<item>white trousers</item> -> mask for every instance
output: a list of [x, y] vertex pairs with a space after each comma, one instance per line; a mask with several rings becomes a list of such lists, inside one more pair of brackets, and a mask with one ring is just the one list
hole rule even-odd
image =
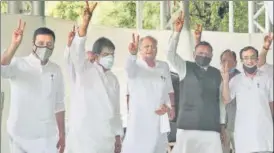
[[56, 146], [57, 144], [57, 138], [55, 137], [46, 138], [42, 138], [30, 140], [26, 140], [21, 138], [17, 138], [15, 139], [11, 137], [10, 140], [10, 153], [58, 153], [58, 150]]
[[210, 131], [187, 130], [178, 129], [177, 132], [176, 139], [176, 143], [172, 151], [172, 153], [222, 153], [222, 146], [221, 142], [220, 135], [218, 132]]
[[230, 131], [226, 129], [226, 139], [225, 144], [222, 144], [223, 149], [223, 153], [230, 153], [231, 148], [233, 151], [232, 153], [235, 153], [234, 137], [234, 132]]

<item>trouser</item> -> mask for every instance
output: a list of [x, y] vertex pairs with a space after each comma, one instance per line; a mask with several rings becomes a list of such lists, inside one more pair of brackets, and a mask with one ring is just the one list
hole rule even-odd
[[57, 153], [58, 151], [56, 147], [57, 141], [56, 137], [53, 137], [49, 138], [42, 138], [31, 140], [25, 140], [21, 138], [18, 139], [18, 137], [16, 140], [12, 138], [10, 138], [10, 153]]
[[225, 132], [226, 136], [226, 139], [224, 143], [225, 144], [222, 144], [223, 153], [231, 153], [230, 151], [232, 150], [232, 153], [233, 153], [235, 152], [234, 139], [234, 132], [230, 130], [225, 129], [227, 130]]
[[210, 131], [190, 130], [187, 130], [177, 129], [176, 139], [176, 143], [172, 151], [172, 153], [222, 153], [222, 147], [221, 142], [220, 135], [218, 132]]

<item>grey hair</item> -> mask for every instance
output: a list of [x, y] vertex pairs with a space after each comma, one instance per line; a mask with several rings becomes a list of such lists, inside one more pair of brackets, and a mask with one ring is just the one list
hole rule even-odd
[[96, 54], [100, 54], [102, 52], [103, 48], [107, 48], [111, 50], [115, 50], [115, 46], [111, 40], [107, 38], [103, 37], [98, 38], [96, 41], [95, 41], [93, 45], [92, 52]]
[[149, 36], [144, 36], [146, 37], [142, 37], [139, 41], [139, 46], [138, 47], [140, 48], [142, 44], [144, 39], [148, 39], [152, 40], [155, 45], [157, 46], [158, 42], [157, 39], [153, 38], [155, 37]]

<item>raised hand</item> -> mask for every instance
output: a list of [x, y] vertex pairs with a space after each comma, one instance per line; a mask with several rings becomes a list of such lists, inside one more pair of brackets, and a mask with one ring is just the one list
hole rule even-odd
[[136, 55], [138, 52], [139, 39], [139, 35], [135, 36], [135, 34], [132, 34], [132, 42], [130, 43], [128, 48], [130, 53], [133, 55]]
[[67, 46], [70, 47], [74, 38], [76, 33], [75, 26], [74, 24], [73, 28], [69, 33], [68, 37], [68, 41]]
[[264, 47], [263, 45], [264, 49], [269, 50], [270, 47], [272, 43], [273, 39], [273, 33], [270, 33], [264, 37]]
[[196, 40], [200, 40], [201, 39], [202, 31], [202, 25], [201, 24], [197, 24], [196, 27], [195, 31], [194, 32], [195, 38]]
[[182, 10], [179, 15], [174, 22], [174, 27], [176, 32], [181, 32], [182, 28], [183, 28], [184, 20], [184, 13]]
[[222, 77], [224, 82], [225, 81], [228, 82], [229, 80], [229, 73], [228, 62], [226, 62], [222, 65], [221, 74]]
[[86, 6], [84, 10], [83, 19], [84, 21], [89, 22], [92, 16], [93, 12], [95, 9], [97, 5], [97, 2], [89, 4], [88, 1], [89, 0], [86, 0]]
[[18, 23], [18, 25], [17, 29], [14, 30], [12, 37], [12, 44], [16, 46], [19, 46], [22, 40], [25, 27], [26, 23], [25, 21], [23, 24], [21, 18]]

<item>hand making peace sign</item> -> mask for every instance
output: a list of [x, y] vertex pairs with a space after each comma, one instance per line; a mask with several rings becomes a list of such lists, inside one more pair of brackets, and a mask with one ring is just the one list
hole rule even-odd
[[176, 32], [181, 32], [182, 28], [183, 28], [184, 20], [184, 13], [182, 10], [179, 15], [175, 21], [174, 22], [174, 27]]
[[93, 3], [91, 3], [91, 6], [88, 2], [88, 0], [86, 0], [86, 6], [84, 10], [83, 19], [85, 21], [90, 21], [90, 20], [92, 16], [93, 12], [95, 9], [97, 5], [97, 2]]
[[195, 38], [196, 40], [200, 40], [201, 39], [202, 31], [202, 25], [201, 24], [197, 24], [196, 27], [195, 31], [194, 32]]
[[263, 45], [264, 49], [269, 50], [270, 47], [272, 43], [273, 39], [273, 33], [270, 33], [264, 37], [264, 47]]
[[17, 45], [15, 46], [19, 46], [21, 42], [23, 37], [23, 33], [25, 28], [26, 22], [22, 23], [21, 18], [18, 23], [18, 25], [17, 29], [14, 30], [12, 37], [12, 44]]
[[[76, 33], [75, 26], [74, 24], [73, 28], [69, 33], [68, 37], [68, 41], [67, 46], [70, 47], [74, 38]], [[77, 30], [78, 32], [78, 29]]]
[[222, 66], [221, 72], [221, 76], [222, 76], [224, 82], [228, 82], [229, 80], [229, 73], [228, 62], [225, 62]]
[[139, 39], [139, 35], [135, 36], [135, 34], [132, 34], [132, 42], [130, 43], [128, 48], [130, 53], [133, 55], [136, 55], [138, 51]]

